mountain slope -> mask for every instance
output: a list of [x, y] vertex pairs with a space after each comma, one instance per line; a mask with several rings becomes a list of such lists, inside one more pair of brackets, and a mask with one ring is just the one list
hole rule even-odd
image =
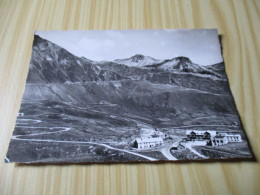
[[222, 77], [226, 77], [225, 66], [223, 66], [223, 63], [219, 63], [215, 64], [206, 66], [206, 68], [213, 71], [218, 73], [225, 76]]
[[[127, 109], [130, 113], [132, 112], [141, 116], [147, 115], [148, 118], [155, 119], [153, 116], [170, 118], [171, 115], [189, 115], [189, 113], [197, 113], [213, 115], [224, 113], [231, 113], [235, 112], [235, 107], [233, 101], [232, 96], [228, 95], [222, 95], [200, 91], [201, 90], [180, 87], [171, 85], [166, 85], [151, 83], [147, 81], [143, 81], [121, 80], [123, 81], [101, 82], [91, 82], [84, 84], [80, 84], [76, 83], [72, 84], [53, 84], [27, 85], [23, 99], [25, 101], [31, 102], [36, 100], [38, 101], [45, 100], [54, 101], [69, 102], [74, 105], [84, 107], [95, 104], [100, 105], [116, 105], [123, 109]], [[148, 111], [150, 113], [142, 112], [143, 109]], [[150, 111], [152, 108], [156, 113]], [[113, 113], [117, 115], [119, 113]]]
[[[46, 100], [68, 102], [74, 105], [83, 106], [90, 104], [99, 104], [103, 102], [113, 105], [118, 105], [123, 108], [127, 108], [135, 112], [141, 109], [156, 108], [163, 115], [165, 109], [173, 109], [173, 112], [187, 114], [195, 109], [202, 109], [202, 112], [207, 112], [211, 114], [222, 111], [229, 113], [234, 112], [234, 104], [232, 104], [232, 98], [225, 75], [219, 77], [215, 71], [219, 70], [224, 66], [223, 62], [216, 67], [202, 67], [191, 62], [188, 58], [182, 57], [166, 60], [160, 63], [151, 65], [147, 65], [143, 67], [129, 66], [113, 62], [102, 62], [96, 63], [90, 60], [78, 57], [73, 55], [64, 49], [36, 35], [34, 42], [32, 55], [25, 93], [23, 99], [31, 101], [36, 100]], [[134, 63], [143, 63], [147, 58], [140, 55], [134, 57]], [[147, 115], [150, 116], [155, 114], [153, 112]], [[157, 60], [151, 60], [152, 64]]]
[[[207, 92], [222, 94], [229, 94], [229, 87], [226, 75], [221, 73], [221, 77], [217, 77], [211, 74], [204, 73], [183, 72], [175, 70], [171, 71], [166, 70], [158, 68], [145, 68], [131, 67], [124, 65], [111, 62], [106, 62], [97, 66], [102, 70], [109, 70], [120, 75], [125, 78], [130, 78], [128, 79], [143, 81], [141, 80], [147, 81], [158, 84], [166, 84], [178, 86], [187, 88], [196, 89]], [[218, 65], [224, 67], [224, 62]]]
[[55, 44], [42, 38], [35, 34], [34, 41], [32, 51], [32, 55], [30, 63], [30, 68], [27, 79], [27, 83], [63, 83], [67, 81], [74, 82], [78, 82], [106, 80], [115, 80], [122, 79], [122, 76], [110, 71], [102, 71], [91, 61], [85, 58], [82, 58], [75, 56], [66, 50]]

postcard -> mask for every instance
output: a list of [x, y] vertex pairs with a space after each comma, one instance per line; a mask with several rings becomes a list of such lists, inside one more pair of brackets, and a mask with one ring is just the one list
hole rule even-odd
[[25, 89], [13, 134], [11, 138], [5, 162], [28, 163], [66, 163], [129, 162], [170, 161], [241, 160], [254, 158], [248, 142], [239, 117], [229, 85], [221, 52], [221, 46], [216, 29], [196, 29], [192, 30], [142, 30], [70, 31], [35, 31], [28, 76]]

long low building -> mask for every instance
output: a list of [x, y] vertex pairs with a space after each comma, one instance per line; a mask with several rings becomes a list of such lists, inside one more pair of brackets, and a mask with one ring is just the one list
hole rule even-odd
[[236, 142], [242, 142], [242, 139], [240, 134], [231, 134], [223, 133], [219, 133], [219, 134], [211, 139], [212, 146], [224, 145], [224, 144]]
[[160, 137], [150, 137], [148, 138], [136, 138], [134, 142], [133, 147], [140, 149], [152, 148], [153, 147], [158, 146], [163, 144], [163, 139]]

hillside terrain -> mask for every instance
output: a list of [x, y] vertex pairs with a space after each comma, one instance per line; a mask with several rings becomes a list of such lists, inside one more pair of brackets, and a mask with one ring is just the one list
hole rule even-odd
[[[35, 35], [26, 86], [21, 106], [20, 113], [24, 114], [22, 118], [18, 117], [14, 134], [14, 138], [11, 142], [8, 158], [14, 161], [18, 158], [14, 148], [19, 138], [23, 148], [27, 146], [22, 143], [32, 139], [36, 140], [37, 145], [31, 144], [30, 148], [39, 149], [39, 140], [57, 140], [66, 145], [75, 141], [86, 142], [92, 142], [84, 144], [84, 150], [89, 152], [94, 148], [106, 147], [108, 151], [104, 154], [92, 153], [94, 161], [102, 161], [102, 155], [114, 155], [110, 146], [131, 150], [131, 144], [135, 138], [141, 136], [143, 126], [172, 135], [185, 135], [185, 129], [201, 129], [244, 133], [241, 124], [229, 86], [223, 63], [205, 66], [196, 64], [186, 57], [180, 57], [164, 60], [159, 60], [139, 54], [126, 59], [120, 59], [109, 62], [107, 61], [97, 62], [81, 57], [77, 57], [59, 46]], [[23, 162], [32, 161], [38, 162], [55, 161], [71, 161], [77, 154], [71, 154], [66, 157], [64, 151], [55, 155], [45, 147], [44, 154], [39, 155], [23, 152]], [[129, 160], [132, 153], [119, 159]], [[109, 147], [101, 145], [97, 146], [96, 143], [107, 143]], [[144, 160], [142, 156], [137, 156], [135, 160]]]

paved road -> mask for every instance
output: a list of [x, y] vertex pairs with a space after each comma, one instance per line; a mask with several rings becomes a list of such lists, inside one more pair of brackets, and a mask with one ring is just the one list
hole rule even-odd
[[[37, 133], [22, 135], [18, 135], [12, 136], [12, 138], [10, 139], [17, 140], [29, 141], [44, 142], [51, 142], [70, 143], [78, 143], [89, 144], [98, 145], [106, 147], [110, 149], [124, 152], [138, 156], [139, 156], [151, 161], [155, 161], [158, 159], [153, 158], [137, 153], [122, 149], [115, 148], [105, 144], [92, 142], [73, 141], [68, 141], [54, 140], [30, 139], [20, 138], [18, 137], [25, 136], [33, 136], [38, 135], [51, 134], [63, 132], [71, 130], [71, 128], [61, 127], [51, 127], [54, 128], [63, 128], [62, 130], [56, 131], [51, 132]], [[155, 130], [149, 125], [145, 123], [140, 124], [142, 125], [138, 124], [138, 125], [141, 129], [144, 136], [151, 136], [154, 132]], [[31, 119], [22, 119], [25, 121], [32, 121], [38, 123], [43, 121]], [[128, 120], [128, 119], [111, 115], [111, 117], [125, 119], [123, 120]], [[23, 127], [27, 127], [25, 126], [20, 126]], [[29, 128], [33, 128], [35, 127], [31, 127]], [[136, 120], [131, 120], [134, 121]]]
[[203, 155], [195, 150], [192, 146], [200, 146], [205, 145], [205, 142], [200, 141], [202, 142], [197, 141], [199, 142], [188, 142], [184, 144], [186, 148], [188, 148], [190, 151], [204, 159], [207, 159], [208, 157]]
[[[55, 128], [59, 129], [63, 129], [62, 130], [50, 132], [36, 133], [29, 134], [19, 135], [13, 135], [11, 139], [16, 139], [17, 137], [26, 136], [31, 136], [40, 135], [51, 134], [63, 132], [71, 130], [71, 128], [67, 127], [51, 127], [49, 128], [48, 126], [48, 129], [57, 129]], [[26, 125], [25, 127], [27, 128]]]
[[30, 124], [34, 123], [38, 123], [43, 122], [41, 120], [31, 119], [21, 118], [17, 118], [17, 119], [16, 123], [21, 125], [26, 124], [28, 124], [28, 121]]
[[178, 160], [176, 157], [172, 156], [171, 151], [170, 153], [170, 149], [175, 145], [179, 145], [177, 144], [182, 140], [180, 139], [177, 140], [173, 143], [171, 145], [165, 146], [162, 150], [161, 148], [161, 153], [169, 160], [174, 160], [174, 161]]

